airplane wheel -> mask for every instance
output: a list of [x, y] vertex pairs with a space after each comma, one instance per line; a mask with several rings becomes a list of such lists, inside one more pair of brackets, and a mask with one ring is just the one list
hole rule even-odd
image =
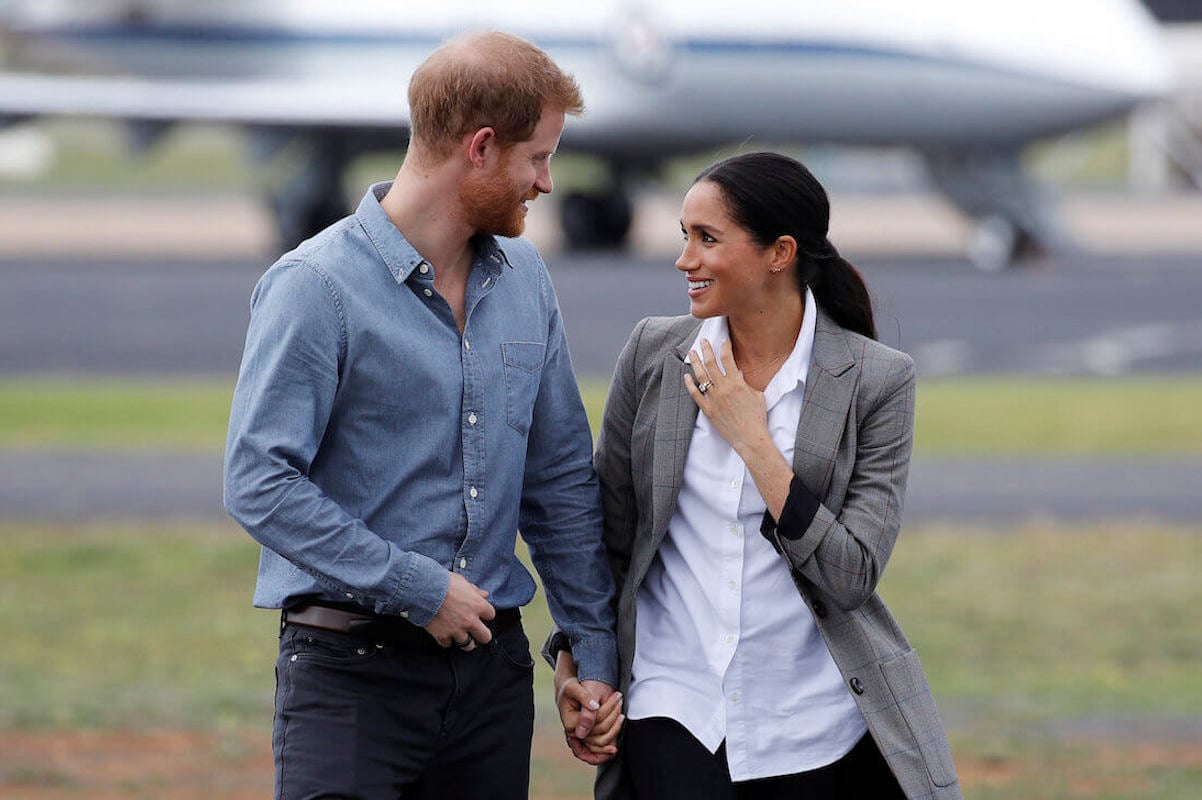
[[1012, 264], [1019, 255], [1022, 244], [1022, 235], [1014, 224], [1004, 217], [994, 215], [979, 220], [971, 236], [967, 250], [968, 259], [977, 268], [986, 272], [995, 272], [1004, 269]]
[[618, 190], [601, 193], [569, 193], [564, 199], [561, 206], [561, 223], [568, 248], [578, 250], [618, 248], [624, 244], [632, 221], [632, 210], [628, 197]]
[[272, 197], [272, 204], [277, 224], [278, 243], [283, 250], [290, 250], [344, 217], [350, 212], [344, 199], [339, 195], [324, 195], [306, 202], [286, 195]]

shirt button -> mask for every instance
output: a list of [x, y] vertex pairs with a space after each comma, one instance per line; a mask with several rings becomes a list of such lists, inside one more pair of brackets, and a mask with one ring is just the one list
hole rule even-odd
[[741, 529], [739, 525], [735, 523], [730, 523], [728, 526], [728, 530], [732, 535], [737, 536], [741, 533]]
[[423, 290], [423, 292], [426, 297], [432, 297], [433, 293], [430, 289], [427, 288]]
[[349, 599], [354, 599], [354, 597], [353, 593], [348, 592], [344, 595]]
[[468, 420], [470, 425], [475, 425], [477, 421], [477, 416], [473, 413], [469, 413]]
[[730, 645], [734, 644], [735, 640], [734, 635], [729, 634], [725, 636], [725, 640], [726, 644]]
[[466, 339], [464, 339], [464, 343], [465, 349], [469, 350], [469, 352], [471, 348], [470, 341]]
[[732, 480], [730, 484], [732, 488], [736, 488], [739, 486], [739, 482], [736, 478], [735, 480]]
[[732, 702], [739, 702], [741, 698], [740, 692], [736, 691], [731, 693], [730, 698]]
[[466, 568], [468, 563], [466, 558], [461, 558], [459, 563], [459, 567], [462, 569]]
[[474, 487], [470, 487], [469, 494], [472, 499], [476, 499], [478, 495], [478, 490]]
[[424, 261], [419, 264], [418, 269], [420, 273], [424, 275], [428, 273], [430, 268], [428, 264]]
[[728, 584], [729, 589], [733, 591], [737, 589], [737, 585], [735, 581], [731, 580]]
[[409, 611], [401, 611], [399, 615], [403, 618], [408, 619], [409, 615]]

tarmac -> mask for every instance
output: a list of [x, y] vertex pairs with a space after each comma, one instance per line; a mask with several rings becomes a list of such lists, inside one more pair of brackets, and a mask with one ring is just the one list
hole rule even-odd
[[[141, 264], [139, 269], [175, 286], [181, 279], [212, 281], [215, 276], [195, 273], [197, 263], [225, 262], [241, 281], [275, 258], [269, 217], [257, 201], [243, 196], [110, 196], [26, 197], [0, 195], [0, 258], [29, 266], [77, 264], [53, 280], [88, 274], [89, 265]], [[1197, 524], [1202, 517], [1202, 458], [1076, 459], [951, 459], [919, 455], [914, 459], [906, 509], [907, 522], [957, 521], [1006, 525], [1043, 517], [1070, 521], [1145, 519]], [[117, 518], [217, 517], [222, 515], [220, 453], [113, 452], [0, 449], [0, 518], [74, 520]], [[850, 259], [901, 260], [902, 281], [933, 287], [967, 282], [973, 276], [947, 268], [947, 261], [961, 260], [969, 226], [939, 198], [925, 194], [835, 196], [831, 238]], [[1202, 194], [1147, 197], [1078, 194], [1061, 200], [1061, 212], [1072, 237], [1103, 259], [1148, 257], [1126, 270], [1136, 282], [1150, 270], [1174, 270], [1180, 288], [1197, 263], [1202, 271]], [[632, 236], [633, 262], [660, 264], [674, 260], [678, 251], [677, 198], [663, 193], [645, 195]], [[554, 201], [546, 197], [533, 206], [528, 235], [571, 276], [590, 274], [597, 264], [562, 254], [554, 219]], [[1070, 280], [1106, 283], [1113, 268], [1078, 263], [1070, 275], [1053, 277], [1054, 269], [1026, 289], [1006, 280], [975, 288], [978, 293], [1018, 292], [1032, 303], [1053, 284]], [[143, 284], [134, 302], [150, 302], [154, 290]], [[1157, 262], [1156, 255], [1186, 256]]]
[[[253, 258], [271, 260], [275, 253], [273, 225], [267, 210], [256, 198], [243, 195], [77, 195], [55, 196], [17, 194], [11, 186], [0, 198], [0, 256], [56, 257], [71, 256], [144, 259], [178, 256], [198, 259]], [[1105, 192], [1065, 194], [1057, 204], [1068, 238], [1102, 255], [1202, 254], [1202, 193], [1137, 194]], [[936, 258], [961, 257], [971, 231], [969, 223], [936, 194], [916, 192], [879, 194], [856, 193], [832, 194], [831, 240], [849, 257], [922, 255]], [[679, 254], [679, 194], [649, 190], [638, 197], [638, 211], [630, 234], [631, 254], [645, 258], [674, 258]], [[531, 206], [527, 235], [548, 255], [563, 250], [557, 223], [557, 195], [540, 198]]]

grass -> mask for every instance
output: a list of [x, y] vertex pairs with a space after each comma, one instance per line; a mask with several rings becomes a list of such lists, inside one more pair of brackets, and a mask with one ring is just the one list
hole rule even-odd
[[[1017, 530], [928, 528], [906, 532], [880, 588], [923, 658], [949, 728], [967, 791], [975, 798], [1192, 797], [1202, 772], [1202, 744], [1172, 737], [1174, 723], [1202, 716], [1202, 617], [1192, 612], [1202, 604], [1202, 530], [1127, 523], [1108, 526], [1029, 525]], [[26, 731], [31, 738], [66, 731], [193, 730], [249, 738], [265, 746], [270, 719], [275, 615], [248, 607], [256, 564], [255, 546], [231, 523], [72, 525], [0, 523], [0, 614], [6, 621], [5, 647], [0, 650], [0, 732]], [[549, 669], [538, 667], [536, 688], [540, 718], [535, 767], [544, 796], [580, 796], [587, 790], [587, 772], [564, 767], [549, 701]], [[530, 638], [538, 643], [550, 624], [540, 594], [526, 615]], [[24, 774], [0, 752], [0, 795], [5, 775]], [[1124, 733], [1133, 722], [1144, 726], [1137, 741]], [[82, 785], [79, 798], [98, 787]]]
[[35, 379], [0, 379], [0, 448], [153, 449], [168, 451], [219, 451], [223, 447], [233, 387], [233, 379], [191, 379], [151, 381], [124, 379]]
[[[920, 382], [916, 425], [917, 451], [930, 455], [1119, 456], [1198, 455], [1202, 450], [1202, 379], [1195, 377], [1141, 377], [1133, 379], [1039, 378], [980, 378], [934, 379]], [[217, 452], [224, 444], [233, 378], [144, 381], [89, 379], [8, 378], [0, 381], [0, 447], [184, 451]], [[584, 379], [581, 387], [594, 432], [598, 429], [607, 387], [603, 380]]]

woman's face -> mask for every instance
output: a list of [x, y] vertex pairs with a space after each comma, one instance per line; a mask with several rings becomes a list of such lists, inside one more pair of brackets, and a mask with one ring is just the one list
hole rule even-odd
[[727, 212], [722, 191], [716, 184], [703, 179], [692, 186], [682, 202], [681, 225], [684, 238], [683, 250], [675, 266], [686, 274], [691, 314], [696, 317], [737, 316], [763, 308], [766, 302], [772, 247], [762, 247], [754, 241], [749, 232], [734, 221]]

